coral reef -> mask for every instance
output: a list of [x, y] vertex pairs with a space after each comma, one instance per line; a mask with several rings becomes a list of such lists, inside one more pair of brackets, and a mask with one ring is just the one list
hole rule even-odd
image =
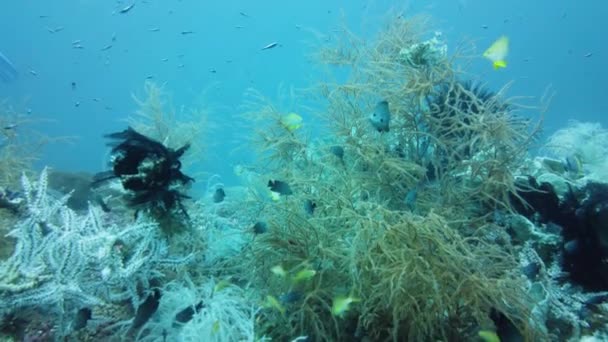
[[[375, 40], [364, 41], [342, 28], [318, 54], [321, 63], [348, 67], [348, 79], [340, 83], [319, 83], [314, 96], [325, 105], [318, 114], [329, 132], [323, 139], [311, 140], [305, 128], [290, 130], [281, 125], [282, 112], [257, 93], [249, 105], [258, 103], [258, 110], [250, 110], [246, 116], [256, 118], [256, 140], [262, 160], [254, 179], [279, 180], [289, 185], [290, 193], [258, 197], [264, 205], [260, 215], [268, 225], [244, 251], [242, 271], [267, 300], [259, 314], [260, 330], [271, 338], [284, 340], [304, 335], [315, 340], [347, 341], [355, 339], [390, 340], [472, 340], [479, 330], [505, 331], [530, 341], [548, 337], [542, 321], [531, 320], [533, 309], [524, 275], [519, 271], [517, 251], [508, 239], [499, 244], [492, 238], [504, 229], [494, 222], [495, 214], [514, 212], [513, 199], [519, 199], [521, 187], [514, 175], [537, 136], [539, 126], [516, 113], [522, 107], [504, 95], [508, 87], [493, 93], [475, 82], [461, 80], [438, 35], [424, 42], [425, 18], [393, 18]], [[382, 101], [387, 126], [380, 130], [367, 118]], [[351, 298], [347, 311], [336, 315], [333, 306], [341, 298]], [[251, 182], [255, 194], [264, 194], [263, 181]], [[303, 281], [297, 279], [302, 271], [312, 276]]]
[[[532, 112], [541, 114], [547, 109], [544, 97], [538, 106], [524, 106], [508, 96], [509, 85], [495, 91], [459, 70], [460, 48], [450, 52], [440, 32], [431, 33], [426, 17], [393, 16], [376, 38], [366, 41], [346, 29], [336, 30], [315, 55], [328, 72], [324, 81], [307, 90], [283, 92], [291, 103], [276, 103], [255, 90], [248, 90], [244, 116], [252, 127], [251, 145], [257, 149], [257, 164], [234, 167], [242, 186], [230, 188], [211, 175], [204, 196], [188, 207], [190, 217], [169, 234], [173, 224], [151, 210], [138, 210], [134, 218], [128, 204], [115, 203], [117, 210], [100, 210], [97, 202], [82, 206], [92, 196], [80, 180], [58, 188], [63, 194], [56, 199], [48, 189], [49, 173], [45, 168], [36, 182], [22, 175], [23, 194], [2, 189], [0, 199], [15, 245], [0, 263], [0, 311], [2, 332], [24, 339], [179, 341], [467, 341], [471, 340], [538, 341], [590, 339], [605, 337], [608, 313], [608, 227], [608, 186], [600, 181], [605, 161], [605, 131], [598, 125], [576, 124], [551, 136], [549, 146], [554, 158], [528, 159], [529, 148], [537, 142], [540, 123], [526, 118]], [[179, 188], [193, 180], [182, 172], [181, 157], [203, 127], [200, 120], [171, 123], [182, 113], [166, 109], [166, 98], [160, 87], [146, 82], [147, 100], [139, 101], [140, 109], [130, 120], [135, 128], [113, 134], [112, 170], [96, 179], [120, 179], [123, 190], [131, 191], [132, 204], [151, 203], [167, 209], [181, 205]], [[74, 193], [81, 199], [78, 213], [67, 205]]]
[[[19, 315], [31, 310], [54, 315], [55, 337], [66, 336], [73, 332], [73, 320], [79, 310], [86, 308], [93, 309], [116, 303], [129, 302], [133, 311], [147, 298], [153, 279], [162, 277], [162, 269], [186, 261], [169, 258], [166, 242], [160, 237], [156, 223], [142, 215], [134, 222], [113, 221], [94, 206], [90, 206], [86, 215], [80, 215], [65, 206], [70, 194], [56, 200], [47, 193], [48, 174], [45, 168], [36, 183], [31, 181], [25, 176], [21, 177], [26, 208], [24, 215], [9, 235], [16, 239], [16, 246], [12, 255], [0, 264], [1, 283], [0, 288], [0, 312], [2, 316]], [[104, 321], [114, 321], [112, 317], [101, 317], [94, 315], [92, 320], [99, 324]]]

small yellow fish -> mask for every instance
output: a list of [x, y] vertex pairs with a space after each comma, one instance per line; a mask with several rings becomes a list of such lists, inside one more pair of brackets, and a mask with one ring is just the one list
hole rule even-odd
[[349, 295], [349, 296], [346, 297], [342, 296], [335, 297], [332, 304], [332, 310], [331, 308], [332, 315], [342, 317], [346, 311], [348, 311], [350, 307], [350, 304], [361, 301], [360, 300]]
[[481, 330], [478, 332], [478, 336], [485, 342], [500, 342], [500, 339], [496, 332], [489, 330]]
[[292, 112], [281, 117], [280, 121], [281, 125], [291, 132], [292, 132], [298, 129], [302, 126], [302, 120], [303, 120], [301, 116], [297, 114]]
[[271, 295], [267, 295], [266, 298], [266, 300], [265, 307], [274, 309], [278, 310], [281, 314], [285, 314], [285, 308], [282, 306], [277, 298]]
[[231, 284], [230, 280], [229, 279], [225, 279], [220, 281], [215, 285], [214, 289], [214, 293], [216, 293], [230, 286]]
[[316, 271], [311, 269], [305, 269], [296, 273], [296, 274], [292, 279], [294, 283], [300, 282], [301, 281], [308, 280], [312, 278], [316, 275]]
[[276, 191], [269, 190], [269, 196], [272, 201], [276, 202], [280, 200], [281, 196], [282, 195], [278, 192], [274, 192]]
[[220, 322], [221, 321], [217, 320], [213, 323], [212, 329], [212, 333], [215, 334], [219, 331], [220, 327]]
[[507, 36], [502, 36], [497, 40], [483, 53], [483, 57], [487, 58], [493, 62], [493, 66], [495, 70], [506, 67], [507, 63], [505, 59], [508, 53], [509, 47], [509, 40]]
[[275, 265], [277, 266], [274, 266], [270, 269], [273, 274], [280, 277], [286, 277], [287, 273], [284, 268], [280, 265]]

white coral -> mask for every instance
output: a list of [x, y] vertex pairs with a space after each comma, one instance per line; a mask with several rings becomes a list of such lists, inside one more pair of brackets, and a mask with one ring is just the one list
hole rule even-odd
[[59, 313], [60, 334], [66, 334], [69, 324], [64, 322], [64, 315], [73, 315], [79, 308], [110, 302], [129, 300], [135, 308], [142, 302], [150, 286], [150, 278], [160, 276], [160, 267], [166, 259], [167, 250], [165, 241], [159, 236], [157, 223], [141, 215], [134, 223], [120, 224], [106, 224], [102, 218], [103, 213], [96, 207], [90, 206], [86, 215], [78, 214], [66, 206], [68, 195], [56, 200], [47, 194], [47, 170], [43, 169], [36, 183], [24, 176], [22, 180], [26, 205], [26, 215], [9, 234], [17, 240], [13, 256], [0, 264], [0, 315], [25, 307], [37, 307], [46, 311], [50, 310]]
[[[255, 341], [255, 318], [256, 310], [255, 306], [242, 289], [234, 285], [220, 286], [211, 278], [205, 280], [199, 285], [195, 284], [188, 276], [181, 281], [170, 282], [163, 291], [163, 295], [157, 312], [140, 333], [139, 340], [144, 341], [157, 341], [161, 335], [167, 342], [198, 341]], [[176, 319], [184, 310], [190, 308], [192, 315], [180, 322]]]
[[581, 160], [587, 177], [594, 180], [605, 180], [608, 176], [608, 130], [603, 128], [600, 123], [591, 123], [571, 121], [567, 127], [556, 132], [549, 138], [545, 148], [553, 155], [563, 159], [570, 157], [575, 156]]

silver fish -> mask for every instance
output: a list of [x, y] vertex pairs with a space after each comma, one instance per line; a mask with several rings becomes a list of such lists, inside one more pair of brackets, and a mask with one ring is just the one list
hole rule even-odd
[[120, 10], [119, 13], [124, 14], [130, 11], [135, 5], [135, 3], [131, 3], [133, 4], [128, 5]]
[[46, 27], [46, 28], [48, 32], [53, 34], [58, 32], [63, 31], [64, 27], [62, 26], [58, 26], [54, 28]]
[[274, 48], [278, 46], [278, 42], [273, 42], [263, 47], [261, 50], [266, 50]]

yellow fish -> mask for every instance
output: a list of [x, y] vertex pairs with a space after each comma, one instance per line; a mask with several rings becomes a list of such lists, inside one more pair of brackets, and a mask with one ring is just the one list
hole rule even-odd
[[500, 338], [499, 337], [494, 331], [488, 330], [481, 330], [478, 332], [478, 336], [485, 342], [500, 342]]
[[278, 310], [281, 314], [285, 314], [285, 308], [282, 306], [277, 298], [271, 295], [267, 295], [266, 300], [265, 307], [274, 309]]
[[213, 323], [212, 328], [212, 333], [215, 334], [219, 331], [220, 327], [220, 322], [221, 321], [217, 320]]
[[287, 274], [287, 273], [284, 268], [280, 265], [275, 265], [277, 266], [274, 266], [270, 269], [272, 273], [279, 277], [283, 277], [284, 278]]
[[281, 197], [281, 194], [277, 192], [269, 190], [268, 194], [269, 194], [270, 199], [275, 202], [279, 201]]
[[342, 317], [346, 311], [348, 311], [350, 307], [350, 304], [361, 301], [360, 300], [349, 295], [348, 297], [340, 296], [334, 298], [332, 305], [332, 310], [331, 308], [332, 315]]
[[507, 36], [502, 36], [497, 40], [483, 53], [483, 57], [484, 57], [492, 61], [494, 69], [496, 70], [500, 68], [504, 68], [507, 66], [506, 57], [508, 53], [509, 45], [509, 40]]
[[224, 289], [230, 286], [231, 284], [230, 280], [229, 279], [226, 279], [222, 280], [215, 285], [214, 290], [213, 292], [215, 293], [219, 292]]
[[292, 132], [298, 129], [302, 126], [302, 120], [303, 120], [301, 116], [297, 114], [292, 112], [281, 117], [280, 121], [281, 125], [291, 132]]
[[294, 283], [295, 283], [313, 278], [316, 274], [316, 271], [311, 269], [305, 269], [296, 273], [296, 274], [292, 279]]

